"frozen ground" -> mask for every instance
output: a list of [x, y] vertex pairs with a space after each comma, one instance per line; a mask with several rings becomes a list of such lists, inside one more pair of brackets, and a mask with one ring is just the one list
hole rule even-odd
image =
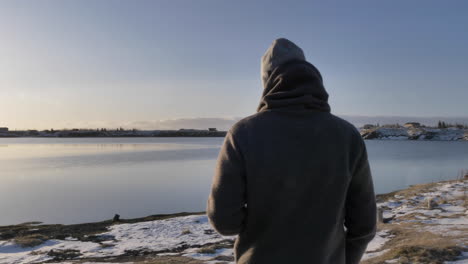
[[[196, 215], [131, 224], [121, 224], [112, 226], [108, 232], [101, 234], [103, 239], [101, 243], [79, 241], [70, 237], [63, 240], [50, 240], [39, 246], [28, 248], [22, 248], [11, 241], [0, 241], [0, 263], [4, 264], [23, 263], [34, 263], [54, 259], [46, 253], [52, 250], [57, 251], [75, 250], [81, 254], [78, 258], [88, 258], [117, 256], [127, 254], [132, 251], [147, 252], [161, 252], [160, 255], [180, 255], [206, 261], [206, 263], [214, 263], [219, 261], [213, 260], [222, 256], [229, 256], [232, 260], [233, 250], [229, 248], [221, 248], [214, 250], [214, 253], [199, 253], [201, 246], [228, 240], [234, 240], [234, 237], [226, 237], [218, 235], [210, 226], [205, 215]], [[381, 231], [369, 245], [369, 249], [373, 251], [377, 250], [389, 239], [387, 231]], [[184, 247], [188, 248], [179, 253], [171, 252]]]
[[[160, 255], [180, 255], [206, 261], [206, 263], [214, 263], [222, 256], [232, 260], [233, 252], [231, 248], [219, 248], [207, 253], [200, 253], [200, 247], [207, 244], [211, 244], [227, 240], [234, 240], [234, 237], [224, 237], [219, 235], [211, 228], [205, 215], [196, 215], [131, 224], [121, 224], [112, 226], [109, 231], [100, 235], [103, 241], [99, 243], [93, 242], [82, 242], [70, 237], [63, 240], [49, 240], [39, 246], [28, 248], [23, 248], [16, 245], [11, 241], [0, 241], [0, 263], [4, 264], [23, 263], [33, 263], [54, 259], [46, 253], [52, 250], [58, 252], [74, 251], [80, 254], [79, 258], [90, 258], [116, 256], [128, 254], [132, 252], [161, 252]], [[373, 251], [377, 250], [389, 239], [387, 231], [381, 231], [369, 245], [369, 249]], [[176, 250], [185, 248], [185, 250]]]
[[[427, 232], [435, 235], [435, 237], [442, 238], [441, 241], [447, 241], [459, 247], [464, 251], [458, 260], [444, 262], [447, 264], [468, 264], [468, 214], [467, 201], [468, 179], [463, 180], [436, 184], [422, 192], [412, 192], [397, 194], [383, 202], [379, 203], [378, 207], [382, 209], [384, 221], [388, 223], [388, 226], [409, 228], [423, 234]], [[387, 249], [379, 251], [374, 251], [375, 257], [384, 254]], [[397, 259], [386, 261], [386, 263], [402, 263]]]
[[[74, 253], [77, 259], [88, 261], [92, 258], [99, 258], [103, 260], [112, 256], [157, 255], [164, 256], [181, 256], [200, 260], [206, 263], [233, 263], [232, 241], [236, 238], [220, 236], [211, 228], [205, 215], [192, 215], [188, 216], [129, 224], [117, 224], [110, 227], [108, 231], [99, 235], [100, 242], [83, 242], [71, 237], [60, 240], [48, 240], [39, 246], [23, 248], [15, 244], [12, 240], [0, 241], [0, 264], [35, 263], [54, 259], [54, 255], [49, 252], [62, 253]], [[408, 197], [397, 195], [377, 205], [384, 210], [383, 216], [390, 224], [407, 223], [417, 223], [416, 228], [443, 236], [450, 236], [457, 240], [460, 246], [467, 247], [468, 235], [467, 230], [468, 226], [467, 209], [464, 199], [468, 185], [468, 181], [439, 184], [429, 191]], [[363, 259], [368, 260], [385, 254], [389, 249], [384, 246], [394, 237], [388, 229], [382, 228], [368, 247]], [[455, 264], [468, 263], [467, 260], [461, 260], [447, 263]], [[433, 208], [427, 208], [428, 200], [432, 200]], [[71, 259], [57, 263], [72, 263]]]
[[[440, 184], [432, 188], [430, 192], [426, 192], [407, 197], [397, 195], [383, 203], [379, 203], [378, 206], [383, 209], [383, 215], [385, 219], [388, 219], [389, 223], [419, 223], [418, 227], [425, 230], [441, 235], [450, 235], [454, 236], [468, 234], [468, 211], [466, 203], [466, 198], [468, 186], [468, 180], [449, 183]], [[468, 236], [459, 241], [466, 243], [468, 242]]]

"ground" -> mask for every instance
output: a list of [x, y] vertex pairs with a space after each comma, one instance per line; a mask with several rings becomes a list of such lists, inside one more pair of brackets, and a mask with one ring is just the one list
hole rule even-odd
[[[36, 223], [25, 223], [20, 225], [0, 227], [0, 264], [31, 263], [131, 263], [144, 264], [181, 263], [189, 264], [214, 263], [234, 263], [232, 247], [235, 237], [224, 237], [214, 232], [204, 214], [181, 213], [174, 215], [160, 215], [128, 220], [123, 219], [117, 222], [108, 221], [76, 225], [40, 225]], [[468, 237], [467, 196], [468, 178], [455, 181], [416, 185], [404, 190], [378, 196], [378, 206], [382, 212], [382, 222], [379, 226], [377, 235], [369, 245], [363, 258], [362, 264], [393, 263], [414, 263], [457, 264], [468, 263]]]
[[378, 196], [378, 205], [383, 213], [383, 223], [379, 224], [379, 229], [386, 231], [388, 235], [384, 244], [378, 249], [367, 252], [363, 264], [397, 263], [426, 263], [437, 264], [450, 263], [457, 264], [468, 263], [468, 239], [467, 196], [468, 179], [420, 185], [416, 185], [404, 190]]

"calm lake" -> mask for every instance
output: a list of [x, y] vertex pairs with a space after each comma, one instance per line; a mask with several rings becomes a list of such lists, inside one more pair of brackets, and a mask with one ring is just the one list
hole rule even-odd
[[[0, 185], [0, 225], [14, 224], [30, 221], [41, 221], [47, 223], [76, 223], [98, 221], [112, 218], [117, 212], [123, 218], [131, 218], [163, 213], [172, 213], [184, 211], [204, 211], [215, 163], [223, 138], [2, 138], [0, 142], [0, 176], [2, 181]], [[468, 142], [404, 141], [376, 141], [366, 141], [377, 194], [407, 187], [408, 185], [456, 178], [462, 169], [468, 169]]]

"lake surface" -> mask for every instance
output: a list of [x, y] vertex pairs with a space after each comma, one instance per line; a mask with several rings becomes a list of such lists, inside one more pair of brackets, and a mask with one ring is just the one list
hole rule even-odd
[[[14, 224], [30, 221], [41, 221], [47, 223], [80, 223], [111, 219], [117, 212], [123, 218], [131, 218], [163, 213], [172, 213], [184, 211], [204, 211], [217, 156], [223, 138], [2, 138], [0, 142], [0, 225]], [[456, 178], [462, 169], [468, 169], [468, 142], [394, 141], [375, 141], [366, 141], [377, 194], [407, 187], [408, 185]]]

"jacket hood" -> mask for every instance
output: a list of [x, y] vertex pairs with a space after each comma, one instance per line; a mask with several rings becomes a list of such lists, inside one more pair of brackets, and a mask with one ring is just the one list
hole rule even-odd
[[275, 108], [284, 108], [309, 109], [326, 112], [330, 112], [330, 107], [328, 103], [328, 94], [323, 85], [322, 77], [317, 68], [305, 60], [305, 56], [299, 47], [287, 39], [278, 39], [273, 42], [262, 58], [261, 73], [264, 88], [261, 101], [257, 109], [258, 112]]

